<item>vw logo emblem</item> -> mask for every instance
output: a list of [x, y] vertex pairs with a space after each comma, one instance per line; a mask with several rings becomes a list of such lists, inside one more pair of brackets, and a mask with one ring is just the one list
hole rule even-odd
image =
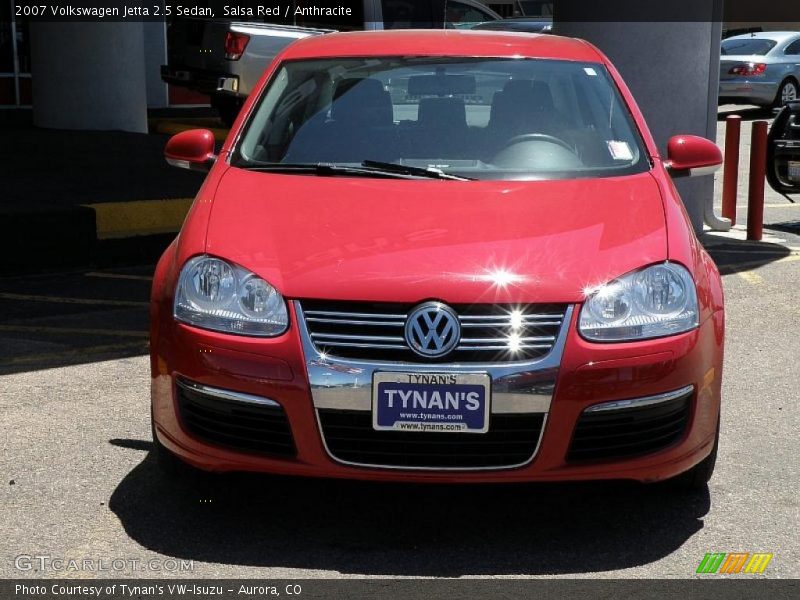
[[422, 356], [431, 358], [444, 356], [453, 350], [457, 345], [460, 339], [460, 325], [458, 317], [452, 309], [440, 302], [427, 302], [416, 307], [408, 316], [405, 327], [405, 338], [408, 346], [416, 353]]

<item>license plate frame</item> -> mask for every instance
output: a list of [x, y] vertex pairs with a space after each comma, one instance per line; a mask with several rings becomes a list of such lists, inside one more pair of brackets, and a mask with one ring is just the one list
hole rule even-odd
[[[380, 431], [405, 431], [482, 434], [488, 432], [491, 407], [491, 376], [485, 372], [461, 373], [424, 373], [409, 371], [398, 372], [378, 371], [373, 373], [371, 406], [373, 429]], [[420, 392], [419, 397], [413, 392]]]

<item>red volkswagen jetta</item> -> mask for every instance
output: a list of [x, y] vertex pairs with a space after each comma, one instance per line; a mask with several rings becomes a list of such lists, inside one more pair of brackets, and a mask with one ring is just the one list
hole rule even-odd
[[152, 415], [156, 454], [163, 465], [190, 465], [211, 471], [245, 471], [382, 480], [462, 482], [611, 479], [654, 481], [675, 477], [687, 485], [705, 485], [714, 467], [719, 427], [724, 318], [720, 274], [696, 238], [670, 177], [711, 172], [722, 160], [717, 146], [701, 138], [683, 135], [670, 140], [666, 159], [661, 156], [627, 87], [605, 56], [587, 42], [559, 37], [460, 31], [404, 31], [335, 34], [299, 40], [275, 59], [247, 103], [218, 155], [210, 131], [182, 132], [167, 143], [166, 159], [176, 166], [210, 170], [181, 231], [157, 265], [152, 296]]

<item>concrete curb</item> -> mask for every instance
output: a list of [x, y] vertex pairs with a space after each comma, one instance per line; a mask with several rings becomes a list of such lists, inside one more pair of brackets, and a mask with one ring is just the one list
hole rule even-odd
[[216, 142], [224, 142], [229, 132], [229, 129], [221, 127], [218, 119], [208, 118], [163, 119], [153, 118], [148, 120], [148, 124], [150, 133], [156, 133], [168, 135], [173, 135], [188, 130], [201, 128], [210, 130], [214, 135]]
[[63, 207], [54, 206], [2, 211], [6, 234], [0, 237], [0, 274], [6, 275], [72, 267], [156, 260], [179, 231], [193, 200], [189, 198], [178, 198], [121, 202], [98, 203], [86, 205]]
[[97, 240], [113, 239], [178, 232], [193, 201], [190, 197], [174, 199], [142, 200], [123, 202], [93, 203], [85, 206], [95, 212], [96, 236]]

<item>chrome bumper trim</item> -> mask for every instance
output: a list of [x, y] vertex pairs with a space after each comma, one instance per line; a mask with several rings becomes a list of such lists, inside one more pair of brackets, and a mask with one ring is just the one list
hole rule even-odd
[[206, 386], [182, 379], [175, 378], [175, 382], [177, 386], [189, 391], [225, 400], [243, 403], [274, 407], [281, 407], [279, 403], [271, 399], [243, 393]]
[[645, 406], [672, 401], [689, 394], [695, 389], [692, 384], [676, 390], [652, 396], [630, 399], [606, 402], [594, 405], [584, 410], [587, 413], [618, 410]]
[[329, 409], [363, 411], [371, 410], [373, 373], [377, 371], [413, 371], [419, 373], [488, 373], [492, 381], [492, 413], [529, 413], [548, 412], [557, 374], [570, 326], [573, 306], [567, 306], [559, 333], [550, 353], [539, 359], [521, 362], [455, 363], [432, 364], [427, 363], [374, 361], [333, 357], [319, 353], [314, 344], [305, 322], [305, 316], [299, 300], [293, 302], [299, 329], [313, 401], [316, 409]]
[[219, 77], [217, 85], [217, 91], [226, 92], [232, 94], [238, 93], [239, 89], [239, 77]]
[[[311, 391], [314, 396], [314, 405], [316, 409], [350, 410], [357, 411], [371, 411], [372, 405], [371, 381], [368, 385], [356, 387], [319, 388]], [[552, 395], [552, 383], [540, 387], [540, 393], [492, 393], [491, 414], [538, 413], [548, 413]], [[442, 373], [448, 369], [441, 369]], [[555, 372], [551, 375], [555, 378]]]

